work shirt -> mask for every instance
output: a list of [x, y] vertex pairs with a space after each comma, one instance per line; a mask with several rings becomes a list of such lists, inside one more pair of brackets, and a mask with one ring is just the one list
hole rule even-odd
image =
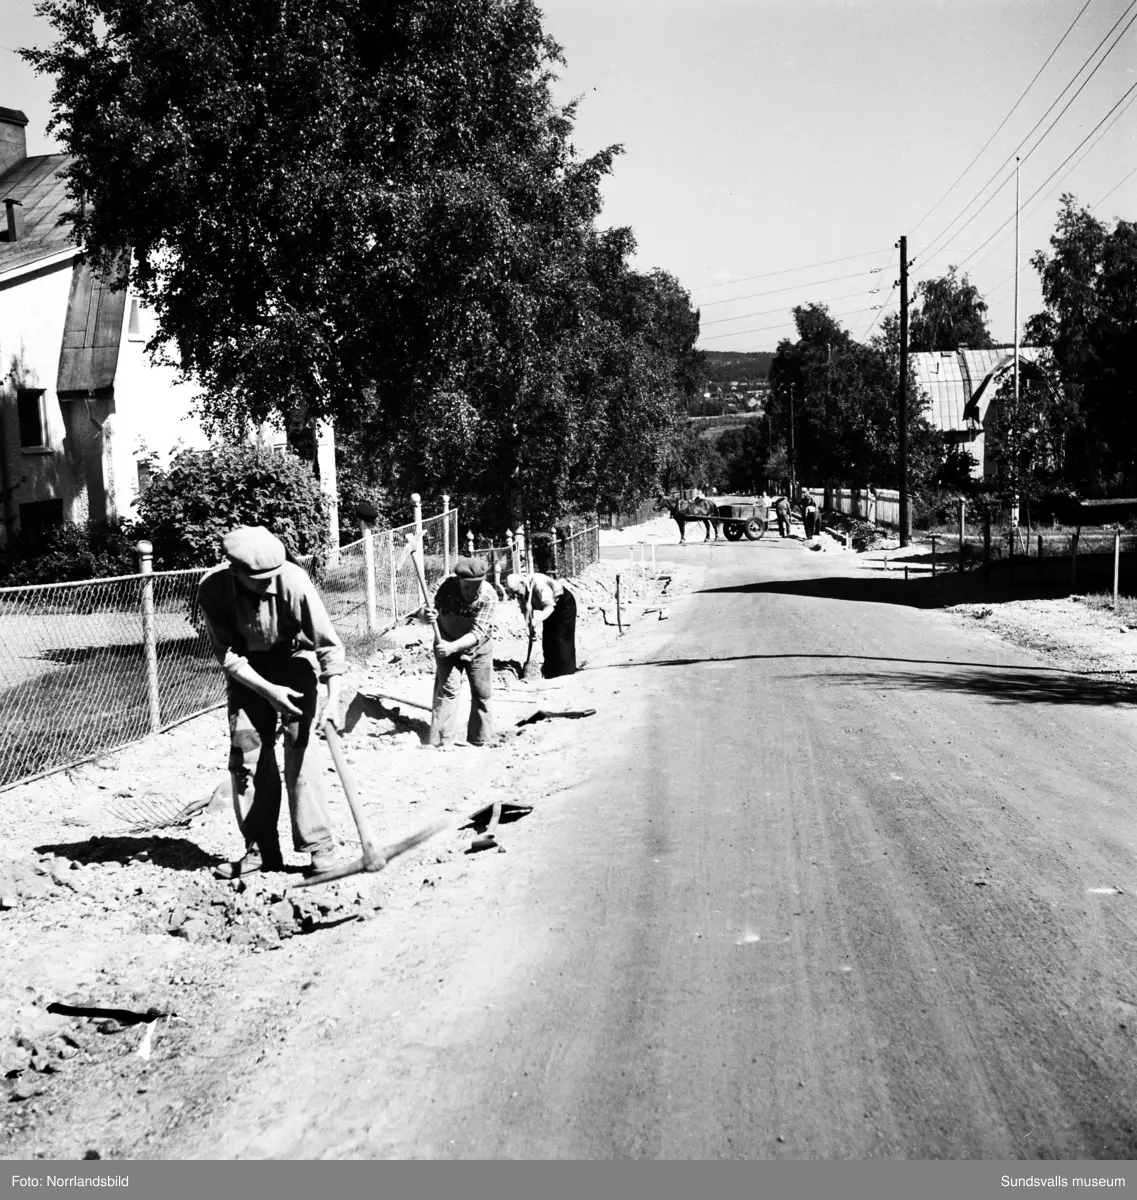
[[540, 573], [536, 573], [530, 576], [521, 578], [526, 588], [526, 593], [517, 599], [523, 613], [527, 616], [530, 606], [535, 610], [541, 611], [554, 608], [557, 602], [566, 590], [566, 585], [562, 581]]
[[470, 602], [462, 597], [458, 577], [450, 576], [443, 580], [436, 593], [433, 606], [438, 612], [438, 623], [440, 632], [446, 641], [455, 641], [475, 631], [478, 638], [474, 650], [491, 640], [493, 630], [493, 617], [497, 602], [497, 596], [492, 587], [483, 580], [475, 596]]
[[275, 651], [306, 654], [317, 662], [321, 679], [346, 671], [346, 652], [316, 589], [303, 568], [286, 561], [262, 595], [255, 595], [240, 587], [226, 562], [203, 577], [198, 587], [198, 602], [204, 617], [211, 646], [225, 673], [232, 676], [253, 657], [254, 670], [257, 656]]

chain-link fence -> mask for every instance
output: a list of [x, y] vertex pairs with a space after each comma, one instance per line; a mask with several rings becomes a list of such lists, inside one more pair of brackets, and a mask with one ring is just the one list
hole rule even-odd
[[593, 526], [556, 541], [556, 576], [564, 578], [575, 578], [589, 565], [599, 561], [599, 526]]
[[[216, 706], [224, 700], [224, 680], [208, 642], [196, 598], [199, 581], [208, 567], [69, 583], [0, 589], [0, 788], [107, 752]], [[413, 524], [368, 536], [342, 549], [326, 564], [303, 560], [350, 652], [354, 637], [382, 632], [418, 609], [423, 601], [406, 539], [420, 528]], [[457, 510], [421, 521], [424, 572], [431, 594], [454, 564], [457, 544]]]
[[0, 723], [5, 733], [0, 745], [0, 787], [139, 738], [218, 703], [223, 695], [221, 677], [197, 617], [194, 602], [201, 569], [33, 587], [0, 589]]

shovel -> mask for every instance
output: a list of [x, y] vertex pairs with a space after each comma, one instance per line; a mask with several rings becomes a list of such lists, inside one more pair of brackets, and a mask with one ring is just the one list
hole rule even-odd
[[455, 823], [449, 819], [438, 820], [397, 842], [381, 847], [377, 843], [358, 801], [354, 778], [344, 757], [334, 722], [329, 719], [324, 722], [323, 728], [332, 758], [360, 837], [362, 856], [353, 862], [342, 864], [294, 885], [298, 887], [314, 886], [359, 873], [374, 873], [383, 870], [390, 861]]
[[485, 833], [474, 839], [471, 843], [468, 852], [475, 852], [498, 847], [495, 832], [500, 820], [502, 812], [502, 801], [498, 800], [493, 803], [491, 818]]

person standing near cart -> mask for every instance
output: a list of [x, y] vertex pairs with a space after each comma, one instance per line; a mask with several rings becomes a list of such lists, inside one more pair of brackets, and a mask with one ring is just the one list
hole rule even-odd
[[774, 507], [779, 529], [779, 533], [782, 538], [789, 536], [790, 532], [791, 510], [789, 500], [784, 496], [778, 496], [775, 502]]
[[805, 537], [810, 540], [818, 533], [820, 528], [818, 507], [815, 499], [809, 491], [803, 488], [801, 492], [800, 501]]

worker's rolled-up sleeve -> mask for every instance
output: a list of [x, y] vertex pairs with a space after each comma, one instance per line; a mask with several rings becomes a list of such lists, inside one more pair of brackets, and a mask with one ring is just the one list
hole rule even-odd
[[225, 603], [223, 578], [218, 574], [211, 574], [203, 577], [198, 590], [198, 605], [205, 622], [206, 632], [212, 651], [226, 674], [232, 676], [248, 663], [248, 659], [236, 648], [241, 643], [233, 620], [231, 606]]
[[315, 652], [320, 670], [320, 678], [325, 679], [330, 676], [344, 673], [347, 668], [345, 649], [326, 609], [314, 586], [310, 586], [303, 597], [300, 616], [302, 630]]
[[471, 608], [472, 631], [476, 634], [478, 639], [474, 648], [481, 646], [491, 638], [493, 633], [493, 620], [497, 602], [497, 597], [488, 585], [483, 583]]

